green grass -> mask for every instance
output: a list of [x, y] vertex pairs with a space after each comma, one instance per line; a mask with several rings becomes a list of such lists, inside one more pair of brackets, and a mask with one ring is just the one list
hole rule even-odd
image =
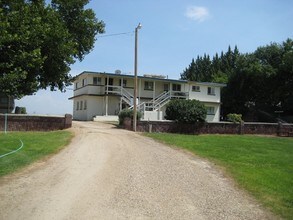
[[51, 132], [13, 132], [5, 134], [0, 132], [0, 155], [2, 155], [17, 149], [21, 146], [20, 139], [24, 144], [23, 148], [15, 153], [8, 155], [4, 157], [0, 158], [0, 176], [2, 176], [13, 172], [40, 159], [45, 156], [56, 153], [65, 146], [69, 143], [73, 135], [68, 131], [55, 131]]
[[172, 134], [154, 134], [146, 134], [146, 135], [170, 145], [174, 145], [178, 147], [186, 149], [200, 156], [208, 159], [221, 166], [235, 179], [239, 186], [247, 190], [266, 206], [278, 215], [286, 219], [293, 219], [293, 138], [266, 137], [243, 135], [244, 136], [234, 135], [201, 135], [197, 136]]

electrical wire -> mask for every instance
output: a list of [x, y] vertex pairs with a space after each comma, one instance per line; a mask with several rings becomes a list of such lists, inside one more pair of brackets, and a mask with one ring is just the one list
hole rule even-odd
[[123, 35], [133, 34], [135, 32], [133, 31], [131, 32], [126, 32], [122, 33], [110, 34], [105, 35], [97, 36], [97, 38], [110, 37], [114, 36]]

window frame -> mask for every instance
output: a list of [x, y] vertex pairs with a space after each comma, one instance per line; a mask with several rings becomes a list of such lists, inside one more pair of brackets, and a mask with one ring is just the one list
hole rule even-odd
[[[123, 87], [127, 87], [127, 80], [125, 79], [123, 79], [122, 86]], [[119, 86], [121, 86], [121, 82], [122, 80], [120, 78], [119, 80]]]
[[215, 87], [208, 87], [207, 90], [207, 94], [210, 95], [214, 95], [212, 96], [216, 95], [215, 92]]
[[[206, 106], [207, 111], [207, 115], [215, 115], [215, 107], [213, 106]], [[211, 110], [211, 111], [210, 112], [210, 110]]]
[[[181, 84], [177, 84], [176, 83], [172, 84], [172, 91], [181, 92]], [[174, 90], [174, 88], [175, 88], [175, 89]], [[178, 88], [179, 88], [179, 89], [178, 90]]]
[[150, 91], [154, 91], [154, 82], [152, 81], [144, 81], [144, 90]]
[[[93, 85], [101, 85], [102, 83], [102, 78], [100, 77], [95, 77], [97, 76], [93, 77]], [[96, 82], [95, 83], [95, 81], [96, 81]]]
[[82, 79], [82, 87], [86, 86], [87, 84], [87, 78], [83, 78], [85, 79]]
[[192, 85], [192, 92], [200, 92], [200, 86], [196, 85]]

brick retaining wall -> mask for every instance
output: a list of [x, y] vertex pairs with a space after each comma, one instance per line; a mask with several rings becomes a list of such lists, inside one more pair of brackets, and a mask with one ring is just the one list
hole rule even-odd
[[[64, 116], [47, 116], [35, 115], [13, 114], [7, 114], [7, 131], [43, 131], [60, 130], [64, 129], [69, 128], [72, 126], [72, 115], [68, 114]], [[5, 114], [0, 114], [0, 131], [4, 131], [5, 127]]]
[[[191, 124], [185, 124], [177, 123], [170, 121], [138, 121], [137, 124], [137, 131], [142, 132], [163, 132], [172, 133], [195, 134], [255, 134], [270, 135], [289, 136], [293, 136], [293, 124], [264, 123], [244, 123], [238, 124], [227, 122], [210, 122]], [[132, 130], [132, 123], [130, 119], [125, 119], [124, 123], [124, 127], [129, 130]]]

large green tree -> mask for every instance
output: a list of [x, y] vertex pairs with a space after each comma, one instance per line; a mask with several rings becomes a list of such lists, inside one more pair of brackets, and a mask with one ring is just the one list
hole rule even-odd
[[232, 74], [227, 84], [227, 87], [223, 89], [223, 94], [222, 98], [223, 104], [223, 108], [226, 114], [233, 112], [245, 115], [253, 112], [260, 117], [264, 117], [266, 114], [266, 120], [271, 120], [275, 117], [274, 111], [281, 111], [286, 115], [293, 115], [293, 43], [292, 39], [289, 39], [280, 44], [275, 43], [257, 48], [254, 53], [241, 55], [237, 62]]
[[240, 54], [236, 46], [233, 51], [229, 46], [227, 53], [222, 52], [220, 56], [217, 53], [210, 62], [204, 62], [207, 55], [202, 57], [198, 56], [196, 60], [193, 59], [190, 65], [181, 75], [182, 79], [197, 81], [201, 81], [209, 79], [213, 82], [227, 83], [227, 87], [222, 90], [223, 116], [232, 113], [239, 113], [244, 115], [244, 119], [257, 120], [274, 120], [276, 111], [281, 112], [285, 115], [293, 115], [293, 39], [288, 39], [280, 44], [276, 43], [272, 43], [268, 45], [259, 47], [253, 53], [247, 54]]
[[32, 94], [40, 89], [45, 89], [49, 86], [51, 90], [57, 89], [64, 91], [67, 85], [71, 84], [72, 78], [69, 74], [70, 66], [77, 59], [81, 61], [93, 48], [96, 34], [104, 32], [104, 23], [96, 18], [95, 14], [92, 9], [84, 9], [89, 0], [53, 0], [48, 4], [43, 0], [0, 0], [0, 91], [10, 96], [17, 98]]

